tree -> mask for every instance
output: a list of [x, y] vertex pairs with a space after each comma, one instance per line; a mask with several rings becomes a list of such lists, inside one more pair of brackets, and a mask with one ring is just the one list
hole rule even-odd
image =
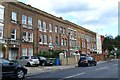
[[104, 41], [103, 42], [102, 47], [103, 51], [109, 50], [108, 51], [109, 54], [113, 49], [114, 51], [114, 44], [113, 46], [114, 39], [108, 38], [110, 37], [105, 37]]
[[116, 38], [115, 36], [114, 43], [114, 47], [117, 47], [115, 48], [120, 49], [120, 37], [119, 34]]

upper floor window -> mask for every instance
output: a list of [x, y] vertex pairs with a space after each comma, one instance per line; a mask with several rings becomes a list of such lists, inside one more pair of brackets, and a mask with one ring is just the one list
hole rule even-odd
[[58, 33], [58, 26], [55, 26], [55, 32]]
[[44, 35], [44, 44], [47, 44], [47, 35]]
[[16, 29], [12, 29], [14, 30], [11, 30], [11, 38], [12, 40], [16, 40]]
[[52, 32], [52, 24], [49, 24], [49, 32]]
[[64, 38], [62, 38], [61, 41], [61, 45], [64, 46]]
[[55, 44], [58, 44], [58, 37], [55, 37]]
[[62, 35], [63, 31], [62, 27], [60, 27], [60, 28], [60, 32]]
[[42, 31], [41, 20], [38, 20], [38, 25], [39, 31]]
[[0, 22], [3, 22], [4, 18], [4, 6], [0, 5]]
[[43, 36], [44, 35], [40, 34], [39, 43], [42, 44], [43, 42]]
[[66, 34], [66, 31], [64, 27], [63, 30], [63, 34]]
[[3, 24], [0, 23], [0, 38], [3, 38]]
[[43, 22], [43, 29], [45, 33], [46, 31], [46, 22]]
[[28, 17], [28, 28], [30, 28], [31, 30], [32, 26], [32, 17]]
[[64, 42], [64, 46], [67, 46], [67, 39], [65, 39]]
[[23, 15], [22, 16], [22, 24], [27, 24], [27, 16]]
[[33, 42], [33, 33], [29, 33], [29, 42]]
[[23, 39], [24, 41], [28, 41], [28, 32], [23, 32]]
[[16, 23], [17, 19], [17, 13], [16, 12], [12, 12], [12, 22]]
[[27, 22], [27, 16], [23, 15], [22, 16], [22, 21], [23, 27], [28, 27], [26, 26]]
[[52, 36], [49, 36], [49, 43], [52, 44]]
[[76, 38], [76, 30], [74, 30], [74, 35]]

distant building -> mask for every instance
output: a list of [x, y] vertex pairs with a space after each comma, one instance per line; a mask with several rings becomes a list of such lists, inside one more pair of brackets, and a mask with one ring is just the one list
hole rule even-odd
[[113, 39], [113, 36], [112, 35], [106, 34], [105, 37], [107, 37]]
[[97, 54], [102, 54], [102, 46], [101, 35], [99, 34], [96, 35], [96, 39], [97, 43], [96, 41], [97, 45]]

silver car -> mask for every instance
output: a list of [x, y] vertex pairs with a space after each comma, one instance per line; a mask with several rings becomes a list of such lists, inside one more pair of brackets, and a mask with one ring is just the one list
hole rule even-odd
[[36, 66], [40, 65], [39, 64], [39, 60], [37, 56], [22, 56], [18, 61], [21, 65], [30, 66], [28, 67], [33, 66], [35, 65]]

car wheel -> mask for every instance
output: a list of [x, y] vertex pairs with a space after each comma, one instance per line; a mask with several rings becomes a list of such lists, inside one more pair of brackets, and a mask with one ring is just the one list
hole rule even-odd
[[96, 66], [96, 64], [93, 65]]
[[24, 76], [24, 71], [22, 69], [18, 69], [16, 72], [16, 78], [19, 79], [23, 79], [25, 75]]
[[43, 61], [42, 66], [45, 66], [45, 62], [44, 63]]
[[32, 65], [29, 63], [27, 63], [27, 67], [30, 67]]

